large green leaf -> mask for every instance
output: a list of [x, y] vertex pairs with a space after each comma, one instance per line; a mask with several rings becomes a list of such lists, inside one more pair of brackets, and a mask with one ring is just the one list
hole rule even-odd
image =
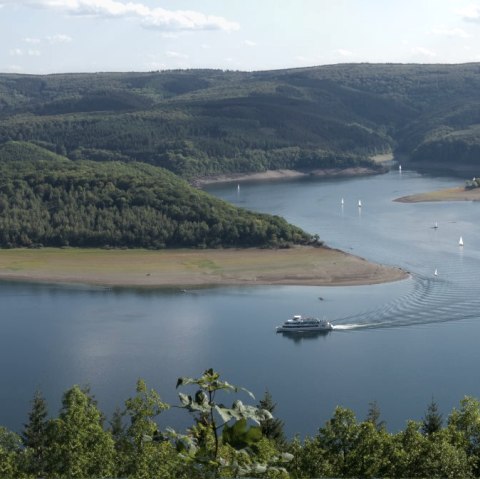
[[207, 413], [210, 411], [210, 406], [206, 395], [199, 394], [198, 391], [194, 399], [192, 396], [181, 393], [179, 393], [179, 398], [182, 406], [192, 412], [196, 412]]
[[262, 439], [262, 435], [261, 428], [257, 426], [248, 426], [246, 419], [240, 419], [231, 426], [225, 425], [223, 430], [222, 437], [224, 443], [230, 445], [236, 449], [242, 449], [246, 447], [252, 447]]

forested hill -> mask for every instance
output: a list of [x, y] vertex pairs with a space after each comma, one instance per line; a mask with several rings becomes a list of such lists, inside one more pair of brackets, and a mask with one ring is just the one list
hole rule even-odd
[[310, 236], [279, 217], [252, 213], [230, 205], [190, 186], [183, 180], [163, 169], [142, 163], [105, 162], [101, 163], [85, 160], [73, 161], [42, 148], [25, 142], [9, 142], [0, 146], [0, 247], [27, 246], [100, 246], [162, 248], [166, 247], [277, 246], [310, 242]]
[[85, 159], [100, 161], [141, 161], [164, 167], [188, 179], [223, 172], [248, 172], [279, 168], [310, 169], [368, 164], [368, 157], [374, 154], [397, 151], [407, 154], [413, 162], [437, 161], [448, 165], [452, 162], [475, 166], [480, 157], [480, 76], [480, 64], [445, 65], [345, 64], [310, 68], [257, 72], [226, 72], [218, 70], [196, 70], [136, 73], [67, 74], [45, 76], [9, 74], [0, 74], [0, 144], [11, 140], [29, 141], [74, 160]]

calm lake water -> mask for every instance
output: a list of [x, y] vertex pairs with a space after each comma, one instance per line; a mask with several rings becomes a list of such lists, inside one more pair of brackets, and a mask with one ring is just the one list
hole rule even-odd
[[[99, 288], [11, 283], [0, 283], [1, 316], [0, 355], [0, 424], [17, 431], [26, 420], [30, 401], [37, 387], [46, 395], [52, 413], [58, 413], [62, 392], [74, 384], [89, 384], [102, 410], [108, 414], [134, 393], [136, 379], [141, 377], [160, 392], [164, 400], [177, 404], [175, 386], [178, 375], [199, 376], [205, 368], [215, 367], [227, 381], [250, 389], [259, 399], [267, 387], [277, 403], [277, 416], [285, 421], [287, 434], [313, 435], [332, 414], [336, 404], [352, 408], [361, 420], [365, 417], [370, 402], [376, 400], [391, 431], [403, 428], [407, 419], [421, 419], [433, 395], [445, 415], [466, 395], [480, 396], [479, 366], [480, 308], [480, 203], [460, 202], [405, 204], [391, 201], [403, 195], [458, 185], [459, 179], [431, 177], [407, 171], [391, 173], [375, 177], [259, 183], [212, 186], [208, 191], [239, 206], [282, 216], [310, 232], [317, 233], [329, 245], [380, 263], [400, 266], [413, 274], [410, 279], [390, 284], [348, 287], [233, 287], [181, 291], [105, 290]], [[292, 339], [275, 333], [276, 326], [295, 313], [327, 317], [337, 328], [327, 335]], [[179, 411], [162, 413], [160, 424], [184, 428], [191, 421]], [[460, 235], [466, 246], [457, 246]]]

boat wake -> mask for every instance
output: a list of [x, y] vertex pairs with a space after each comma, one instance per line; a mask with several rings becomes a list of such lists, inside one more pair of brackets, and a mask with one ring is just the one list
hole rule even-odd
[[351, 330], [355, 329], [364, 328], [368, 326], [369, 325], [361, 324], [343, 324], [337, 325], [333, 324], [333, 330], [339, 330], [337, 331], [347, 330]]
[[446, 274], [442, 277], [438, 276], [412, 275], [413, 281], [413, 290], [406, 294], [375, 309], [352, 315], [334, 320], [334, 330], [346, 330], [364, 328], [385, 328], [418, 325], [442, 322], [462, 320], [480, 317], [480, 299], [478, 295], [478, 286], [471, 279], [478, 270], [479, 265], [472, 262], [462, 268], [453, 266], [449, 269], [445, 266], [443, 270]]

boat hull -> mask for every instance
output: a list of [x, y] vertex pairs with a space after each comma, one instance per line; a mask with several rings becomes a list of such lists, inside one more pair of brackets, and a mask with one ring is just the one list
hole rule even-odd
[[333, 328], [328, 328], [306, 329], [293, 329], [277, 328], [276, 332], [278, 333], [289, 334], [322, 334], [327, 333], [333, 330]]

